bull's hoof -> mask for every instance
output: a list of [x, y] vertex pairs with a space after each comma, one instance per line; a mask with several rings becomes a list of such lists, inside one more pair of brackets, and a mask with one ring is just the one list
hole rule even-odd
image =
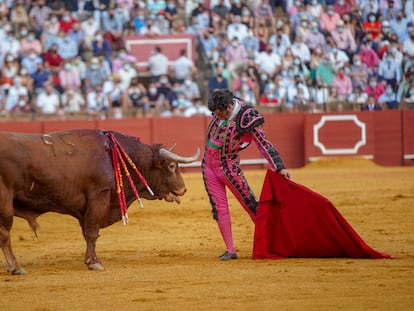
[[7, 272], [9, 272], [13, 275], [23, 275], [27, 274], [24, 268], [21, 267], [17, 269], [10, 267], [8, 269], [7, 267]]
[[97, 262], [96, 263], [92, 263], [88, 265], [88, 269], [91, 270], [104, 270], [104, 266], [101, 263]]

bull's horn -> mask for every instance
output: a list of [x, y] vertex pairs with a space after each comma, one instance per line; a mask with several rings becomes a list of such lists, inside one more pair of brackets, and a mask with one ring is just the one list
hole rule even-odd
[[193, 156], [189, 157], [183, 157], [176, 154], [164, 148], [161, 148], [159, 151], [160, 155], [164, 158], [167, 159], [180, 163], [191, 163], [197, 160], [200, 154], [200, 148], [198, 148], [196, 153]]
[[175, 143], [169, 148], [167, 149], [172, 152], [175, 148], [176, 147], [176, 143]]

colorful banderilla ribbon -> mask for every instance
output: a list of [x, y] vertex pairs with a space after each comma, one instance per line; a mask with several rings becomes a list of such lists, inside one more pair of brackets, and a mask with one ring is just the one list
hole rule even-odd
[[139, 171], [136, 166], [115, 137], [112, 132], [109, 132], [110, 137], [113, 144], [113, 147], [111, 151], [114, 169], [116, 184], [116, 190], [118, 197], [119, 206], [123, 225], [125, 226], [128, 222], [127, 204], [126, 201], [124, 185], [123, 180], [123, 175], [121, 170], [121, 166], [136, 197], [139, 203], [141, 208], [143, 208], [143, 204], [135, 185], [130, 174], [127, 166], [124, 159], [125, 158], [133, 169], [150, 194], [154, 197], [154, 193], [143, 176]]

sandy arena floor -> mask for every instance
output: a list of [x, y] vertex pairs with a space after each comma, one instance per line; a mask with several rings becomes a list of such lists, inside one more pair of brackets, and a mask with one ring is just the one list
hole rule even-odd
[[[310, 164], [306, 168], [290, 170], [294, 180], [329, 198], [348, 221], [367, 243], [378, 250], [392, 254], [396, 258], [379, 260], [347, 259], [289, 259], [270, 261], [253, 261], [251, 256], [254, 227], [241, 207], [230, 196], [235, 241], [240, 259], [229, 262], [219, 262], [216, 257], [225, 249], [212, 216], [199, 173], [184, 173], [188, 191], [180, 205], [158, 201], [144, 201], [145, 208], [141, 209], [135, 204], [129, 209], [130, 223], [124, 228], [120, 222], [102, 230], [96, 249], [106, 268], [101, 272], [89, 271], [83, 263], [84, 242], [77, 221], [68, 215], [46, 214], [37, 219], [40, 225], [38, 241], [24, 220], [16, 218], [12, 232], [14, 251], [20, 263], [29, 273], [25, 276], [12, 276], [6, 273], [4, 257], [0, 257], [0, 310], [112, 310], [338, 310], [414, 310], [414, 167], [384, 168], [366, 160], [350, 159], [333, 159]], [[265, 171], [246, 171], [246, 175], [255, 191], [259, 195]]]

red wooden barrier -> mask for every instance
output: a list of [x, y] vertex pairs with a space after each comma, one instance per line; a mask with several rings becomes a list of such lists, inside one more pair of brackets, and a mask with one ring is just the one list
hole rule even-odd
[[[303, 166], [309, 161], [323, 157], [352, 156], [362, 156], [374, 159], [376, 163], [389, 166], [408, 165], [414, 165], [414, 111], [383, 111], [379, 112], [366, 112], [334, 114], [266, 114], [264, 127], [268, 138], [278, 150], [288, 168], [295, 168]], [[198, 147], [203, 151], [205, 139], [205, 133], [210, 117], [196, 117], [192, 118], [144, 118], [116, 120], [112, 119], [106, 120], [46, 121], [0, 122], [0, 131], [36, 133], [48, 133], [53, 131], [80, 128], [93, 128], [105, 130], [112, 130], [138, 137], [145, 143], [161, 143], [168, 147], [176, 143], [176, 153], [186, 156], [192, 155]], [[254, 145], [241, 153], [242, 164], [246, 167], [251, 168], [263, 167], [266, 163]], [[200, 166], [201, 156], [199, 161], [189, 167]]]

